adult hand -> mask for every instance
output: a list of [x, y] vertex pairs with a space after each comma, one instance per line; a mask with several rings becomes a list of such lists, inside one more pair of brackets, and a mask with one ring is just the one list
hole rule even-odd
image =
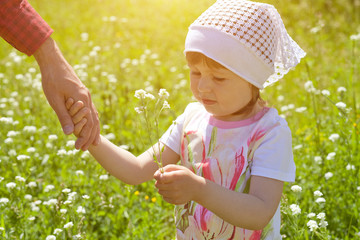
[[156, 181], [155, 185], [158, 189], [158, 193], [162, 195], [164, 200], [170, 203], [177, 205], [184, 204], [192, 200], [196, 201], [197, 197], [196, 197], [203, 183], [205, 183], [205, 179], [195, 174], [189, 169], [183, 166], [171, 164], [163, 167], [164, 172], [162, 174], [160, 170], [155, 172], [154, 177], [157, 181]]
[[63, 56], [60, 50], [53, 39], [49, 37], [33, 55], [38, 63], [42, 74], [42, 84], [43, 90], [49, 103], [55, 112], [62, 126], [63, 132], [66, 134], [71, 134], [74, 130], [74, 125], [65, 105], [65, 100], [71, 97], [76, 101], [82, 101], [85, 107], [90, 109], [89, 113], [86, 115], [87, 121], [80, 134], [75, 144], [75, 148], [85, 150], [92, 144], [97, 145], [100, 140], [100, 129], [98, 115], [97, 111], [91, 100], [90, 94], [88, 90], [78, 77], [72, 68]]

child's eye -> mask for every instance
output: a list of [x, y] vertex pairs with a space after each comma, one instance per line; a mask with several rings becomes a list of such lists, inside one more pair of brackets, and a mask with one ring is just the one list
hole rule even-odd
[[225, 80], [227, 78], [221, 77], [215, 77], [214, 75], [214, 80], [220, 82]]
[[201, 76], [201, 73], [196, 71], [191, 71], [191, 74], [195, 76]]

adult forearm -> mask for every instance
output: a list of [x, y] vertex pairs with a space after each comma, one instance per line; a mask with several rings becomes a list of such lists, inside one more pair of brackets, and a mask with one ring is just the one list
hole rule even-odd
[[155, 170], [149, 172], [147, 168], [144, 168], [140, 159], [129, 152], [115, 145], [105, 138], [106, 137], [101, 136], [101, 140], [100, 144], [96, 146], [92, 145], [89, 148], [91, 155], [98, 161], [101, 166], [109, 172], [109, 173], [127, 184], [136, 185], [149, 180], [152, 179], [153, 173]]
[[269, 211], [264, 201], [253, 195], [235, 192], [225, 188], [213, 182], [203, 178], [200, 183], [200, 187], [197, 195], [194, 200], [227, 222], [235, 226], [251, 230], [259, 230], [264, 228], [270, 220], [273, 215], [273, 213]]

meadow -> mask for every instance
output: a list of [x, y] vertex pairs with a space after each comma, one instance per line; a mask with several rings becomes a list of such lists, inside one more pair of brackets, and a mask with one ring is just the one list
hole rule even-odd
[[[165, 202], [157, 192], [153, 181], [136, 186], [125, 185], [110, 175], [86, 152], [78, 151], [74, 148], [75, 137], [64, 135], [55, 114], [47, 102], [41, 87], [41, 75], [34, 59], [16, 51], [4, 41], [0, 41], [0, 239], [140, 239], [174, 239], [175, 233], [172, 205]], [[360, 239], [360, 101], [360, 0], [295, 0], [281, 1], [270, 0], [265, 2], [274, 4], [282, 16], [289, 33], [308, 54], [300, 64], [280, 81], [262, 91], [262, 97], [286, 119], [292, 131], [294, 157], [297, 168], [296, 182], [285, 184], [281, 207], [282, 219], [281, 233], [284, 239]], [[164, 132], [177, 115], [181, 114], [188, 102], [193, 101], [189, 88], [188, 71], [182, 51], [188, 27], [214, 0], [115, 0], [59, 1], [31, 0], [30, 2], [55, 31], [52, 36], [80, 78], [89, 89], [100, 116], [101, 133], [116, 144], [138, 155], [154, 143], [147, 139], [147, 129], [139, 121], [139, 115], [134, 109], [138, 103], [134, 95], [136, 89], [143, 89], [155, 95], [162, 87], [170, 93], [169, 102], [171, 109], [163, 112], [159, 122], [160, 132]]]

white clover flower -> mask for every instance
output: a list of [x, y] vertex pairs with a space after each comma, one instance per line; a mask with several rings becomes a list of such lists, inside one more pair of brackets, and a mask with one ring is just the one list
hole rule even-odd
[[35, 212], [39, 212], [40, 210], [41, 209], [37, 206], [33, 206], [32, 205], [31, 210]]
[[37, 129], [35, 126], [25, 126], [23, 129], [24, 132], [33, 133], [35, 133]]
[[99, 176], [99, 179], [102, 180], [108, 180], [109, 176], [108, 178], [108, 175], [103, 175]]
[[316, 214], [312, 212], [307, 215], [308, 218], [312, 218], [316, 216]]
[[349, 164], [346, 166], [346, 170], [355, 170], [355, 166], [351, 164]]
[[60, 213], [65, 214], [67, 213], [67, 209], [60, 209]]
[[350, 40], [351, 40], [355, 41], [360, 40], [360, 33], [358, 34], [354, 34], [350, 36]]
[[125, 150], [129, 150], [130, 147], [127, 145], [120, 145], [119, 147]]
[[66, 153], [68, 156], [72, 156], [79, 152], [80, 150], [75, 149], [73, 150], [66, 151], [68, 152]]
[[357, 190], [360, 191], [360, 186], [359, 187], [358, 185]]
[[104, 136], [104, 137], [110, 141], [113, 140], [117, 139], [116, 138], [115, 134], [111, 133], [107, 134]]
[[59, 151], [58, 149], [57, 155], [59, 156], [63, 156], [67, 155], [67, 151], [64, 149], [60, 149]]
[[134, 108], [137, 113], [139, 114], [143, 113], [146, 108], [147, 107], [141, 106], [140, 107], [136, 107]]
[[89, 199], [91, 197], [87, 195], [83, 195], [82, 198], [85, 199]]
[[336, 107], [340, 109], [345, 109], [346, 108], [346, 104], [343, 102], [339, 102], [335, 104]]
[[46, 238], [46, 240], [56, 240], [56, 236], [52, 235], [48, 235]]
[[89, 34], [85, 32], [84, 32], [80, 34], [81, 40], [84, 41], [88, 41], [89, 37]]
[[18, 135], [20, 133], [16, 131], [10, 131], [7, 133], [7, 137], [14, 137]]
[[134, 96], [139, 99], [144, 99], [147, 93], [145, 90], [141, 89], [135, 91], [135, 95]]
[[329, 178], [333, 177], [333, 173], [331, 172], [327, 172], [324, 176], [326, 180], [331, 179]]
[[0, 123], [9, 124], [14, 124], [14, 121], [12, 117], [1, 117], [0, 119]]
[[47, 185], [44, 190], [44, 192], [48, 192], [54, 189], [56, 187], [53, 185]]
[[67, 140], [66, 146], [69, 147], [74, 147], [75, 143], [75, 141], [73, 140], [69, 140], [68, 142]]
[[11, 138], [6, 138], [4, 141], [5, 144], [9, 144], [13, 143], [13, 139]]
[[325, 203], [326, 201], [324, 198], [320, 197], [318, 198], [317, 198], [315, 202], [318, 203]]
[[77, 194], [77, 192], [72, 192], [68, 194], [68, 199], [70, 200], [74, 200], [74, 199]]
[[66, 205], [68, 205], [72, 204], [72, 201], [71, 200], [67, 200], [63, 203]]
[[16, 156], [17, 154], [15, 150], [14, 149], [10, 149], [8, 152], [8, 155], [11, 156]]
[[58, 136], [53, 134], [51, 135], [49, 135], [48, 138], [50, 140], [57, 140], [58, 138]]
[[312, 81], [307, 81], [304, 85], [306, 91], [309, 92], [315, 92], [316, 90], [314, 86]]
[[47, 201], [48, 205], [55, 205], [59, 202], [58, 201], [57, 199], [49, 199], [51, 200]]
[[290, 207], [291, 210], [293, 215], [296, 215], [301, 213], [301, 211], [300, 207], [296, 204], [291, 204]]
[[323, 193], [321, 191], [317, 190], [314, 192], [314, 196], [319, 197], [323, 196]]
[[322, 90], [321, 93], [322, 95], [326, 96], [330, 96], [330, 91], [326, 90]]
[[328, 226], [328, 222], [323, 220], [321, 220], [319, 224], [320, 227], [322, 228], [326, 228]]
[[333, 160], [336, 155], [336, 153], [334, 152], [332, 152], [328, 154], [326, 158], [328, 160]]
[[27, 186], [31, 188], [35, 188], [37, 186], [36, 182], [29, 182]]
[[153, 100], [156, 98], [150, 93], [146, 93], [145, 96], [145, 98], [149, 98], [149, 99]]
[[81, 155], [81, 158], [87, 158], [91, 155], [90, 154], [87, 150], [85, 153], [84, 151]]
[[29, 217], [28, 218], [29, 221], [34, 221], [35, 219], [35, 217], [33, 216], [31, 216]]
[[77, 170], [75, 173], [77, 176], [82, 175], [84, 175], [84, 172], [81, 170]]
[[318, 225], [316, 221], [314, 220], [309, 220], [307, 224], [308, 228], [309, 226], [310, 231], [313, 231], [317, 229], [318, 227]]
[[54, 234], [57, 235], [61, 233], [62, 231], [63, 233], [63, 230], [58, 228], [57, 227], [54, 231]]
[[66, 223], [64, 226], [65, 229], [73, 227], [73, 222], [69, 221], [71, 222]]
[[85, 208], [81, 206], [79, 206], [76, 211], [78, 214], [85, 214], [86, 212]]
[[296, 107], [295, 112], [302, 113], [306, 111], [307, 109], [307, 107], [300, 107], [298, 108], [297, 109]]
[[9, 201], [9, 199], [7, 198], [0, 198], [0, 206], [2, 206], [8, 203]]
[[16, 187], [16, 183], [12, 182], [10, 182], [6, 184], [6, 186], [8, 189], [12, 189]]
[[170, 94], [166, 91], [168, 90], [161, 88], [163, 89], [160, 89], [158, 94], [161, 100], [162, 99], [167, 99], [169, 96]]
[[330, 139], [333, 143], [334, 142], [340, 138], [339, 134], [338, 134], [334, 133], [336, 134], [331, 134], [329, 137], [329, 141]]
[[24, 197], [25, 199], [30, 201], [31, 199], [32, 201], [32, 195], [28, 194], [27, 193]]
[[346, 92], [348, 90], [346, 88], [341, 86], [341, 88], [340, 86], [337, 90], [338, 93]]
[[30, 157], [26, 155], [18, 155], [17, 158], [17, 160], [21, 161], [25, 160], [30, 159]]
[[325, 219], [325, 216], [326, 214], [322, 212], [318, 214], [317, 217], [318, 219], [323, 220]]
[[33, 153], [36, 152], [36, 149], [33, 147], [31, 147], [27, 149], [28, 154], [29, 153]]
[[66, 188], [61, 191], [64, 193], [70, 193], [71, 191], [71, 189], [67, 188]]
[[301, 187], [298, 185], [293, 185], [292, 187], [291, 185], [291, 190], [294, 192], [301, 192], [302, 191], [302, 187]]
[[165, 100], [163, 104], [163, 108], [166, 109], [170, 109], [170, 107], [169, 103]]
[[81, 239], [82, 238], [81, 234], [76, 234], [78, 235], [74, 235], [73, 238], [74, 239]]
[[315, 156], [314, 159], [315, 162], [319, 164], [323, 163], [322, 162], [322, 157], [320, 156]]
[[16, 180], [21, 182], [25, 182], [26, 181], [25, 178], [24, 178], [20, 176], [16, 176], [15, 179]]

